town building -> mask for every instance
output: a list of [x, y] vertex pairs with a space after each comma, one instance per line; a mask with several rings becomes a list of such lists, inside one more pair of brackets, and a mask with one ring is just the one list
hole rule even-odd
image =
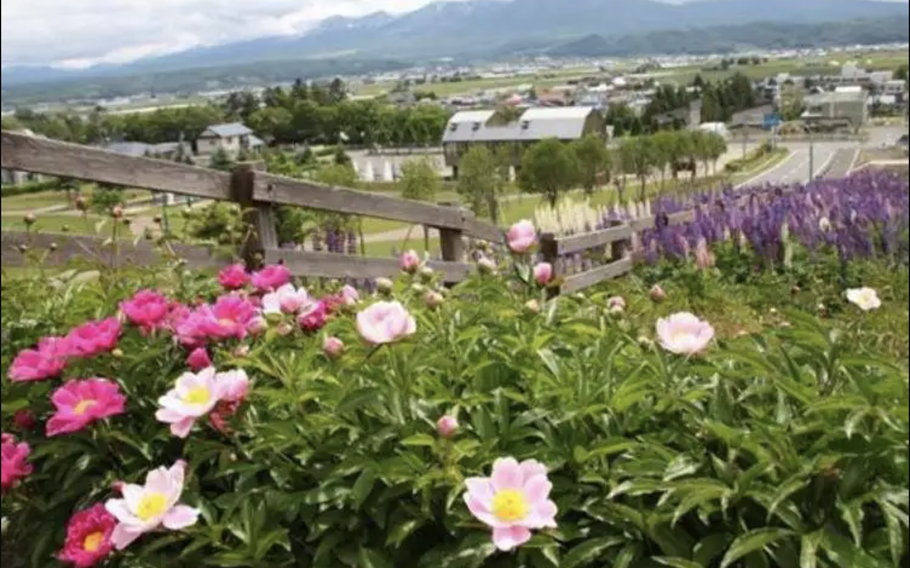
[[494, 150], [505, 147], [511, 150], [512, 166], [519, 168], [522, 150], [538, 142], [548, 139], [557, 139], [564, 142], [570, 142], [592, 134], [605, 139], [606, 127], [603, 115], [593, 107], [567, 107], [563, 108], [529, 108], [513, 120], [493, 110], [457, 112], [448, 122], [443, 138], [444, 153], [447, 166], [452, 167], [454, 176], [458, 177], [458, 168], [461, 157], [473, 146], [482, 145]]
[[806, 122], [831, 129], [842, 128], [848, 128], [857, 131], [867, 123], [869, 116], [868, 93], [861, 88], [851, 90], [843, 89], [818, 95], [806, 96], [805, 101], [806, 111], [802, 117]]
[[235, 159], [243, 152], [254, 151], [264, 146], [264, 142], [256, 136], [253, 131], [241, 123], [233, 123], [212, 126], [205, 130], [197, 140], [197, 155], [202, 156], [211, 156], [222, 150], [230, 159]]

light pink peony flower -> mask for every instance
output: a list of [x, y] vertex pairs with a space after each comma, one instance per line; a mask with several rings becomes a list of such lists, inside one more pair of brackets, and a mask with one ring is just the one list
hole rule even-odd
[[537, 243], [537, 232], [533, 222], [526, 220], [522, 220], [511, 227], [507, 234], [507, 239], [509, 247], [514, 253], [522, 254], [528, 252]]
[[358, 291], [350, 285], [347, 285], [342, 288], [340, 295], [343, 300], [345, 305], [349, 306], [349, 307], [357, 305], [360, 301], [360, 295]]
[[169, 392], [159, 400], [160, 409], [156, 412], [156, 420], [171, 425], [171, 431], [174, 436], [184, 439], [188, 437], [196, 421], [200, 418], [207, 416], [223, 398], [225, 385], [218, 380], [216, 371], [212, 366], [197, 374], [189, 373], [183, 374], [177, 381], [174, 389]]
[[262, 300], [263, 313], [267, 315], [275, 315], [284, 314], [289, 315], [296, 314], [306, 307], [311, 304], [311, 298], [307, 291], [303, 288], [297, 289], [291, 284], [286, 284], [275, 291], [264, 296]]
[[213, 365], [207, 350], [203, 347], [194, 349], [187, 359], [187, 365], [192, 371], [197, 373]]
[[246, 272], [245, 267], [241, 264], [236, 264], [223, 269], [218, 276], [218, 280], [222, 287], [229, 291], [234, 291], [239, 290], [247, 286], [251, 281], [250, 275]]
[[881, 308], [882, 303], [875, 289], [867, 288], [861, 288], [859, 289], [852, 289], [847, 291], [847, 297], [849, 301], [863, 311], [868, 312]]
[[139, 291], [131, 300], [120, 303], [120, 309], [131, 323], [146, 332], [150, 332], [157, 329], [165, 323], [170, 312], [170, 306], [168, 300], [163, 296], [151, 290]]
[[453, 438], [457, 433], [460, 427], [457, 417], [450, 415], [446, 415], [439, 419], [437, 423], [437, 431], [440, 437], [447, 439]]
[[620, 314], [624, 312], [627, 306], [625, 299], [619, 296], [609, 298], [607, 303], [609, 312], [613, 314]]
[[4, 494], [22, 480], [32, 474], [33, 468], [27, 461], [32, 451], [27, 443], [17, 443], [15, 437], [5, 433], [2, 436], [2, 444], [0, 444], [0, 491]]
[[344, 354], [346, 347], [344, 343], [339, 338], [330, 336], [325, 338], [323, 344], [323, 352], [328, 358], [334, 360], [339, 358]]
[[535, 279], [540, 286], [545, 286], [549, 285], [553, 277], [553, 266], [549, 263], [543, 262], [536, 265], [534, 269], [534, 275]]
[[417, 271], [421, 263], [421, 259], [415, 250], [409, 250], [401, 255], [399, 265], [402, 271], [413, 274]]
[[324, 327], [328, 320], [328, 311], [325, 302], [319, 301], [307, 306], [302, 310], [298, 318], [298, 322], [303, 330], [310, 333], [318, 331]]
[[143, 535], [161, 528], [176, 531], [191, 527], [197, 523], [200, 512], [180, 503], [184, 487], [186, 463], [179, 462], [169, 469], [161, 468], [149, 473], [144, 486], [134, 485], [126, 485], [123, 490], [123, 499], [111, 499], [106, 504], [106, 508], [119, 522], [112, 535], [112, 541], [116, 549], [122, 551]]
[[100, 379], [92, 379], [83, 381], [70, 381], [54, 393], [51, 399], [57, 413], [47, 422], [47, 436], [51, 437], [78, 432], [94, 422], [125, 413], [126, 398], [120, 393], [119, 385], [111, 381]]
[[58, 377], [65, 369], [72, 350], [69, 340], [61, 338], [51, 338], [42, 339], [39, 343], [37, 349], [21, 351], [11, 365], [9, 375], [10, 379], [15, 382], [38, 381]]
[[417, 328], [416, 321], [399, 302], [378, 302], [357, 315], [357, 330], [366, 341], [375, 345], [381, 345], [395, 342], [414, 334]]
[[500, 551], [510, 551], [525, 544], [531, 539], [532, 531], [548, 528], [557, 528], [556, 516], [558, 512], [557, 506], [549, 499], [552, 488], [545, 466], [535, 461], [526, 461], [520, 464], [514, 459], [508, 458], [495, 461], [492, 478], [471, 478], [466, 481], [468, 491], [464, 498], [471, 513], [479, 520], [493, 529], [493, 542]]
[[712, 326], [689, 313], [678, 313], [667, 319], [660, 319], [657, 324], [657, 332], [661, 345], [666, 351], [680, 355], [694, 355], [702, 352], [709, 346], [715, 335], [715, 331]]
[[68, 334], [67, 338], [71, 351], [71, 357], [90, 358], [113, 351], [117, 345], [122, 328], [120, 322], [115, 317], [100, 321], [87, 323], [74, 329]]
[[107, 511], [104, 505], [98, 504], [90, 508], [75, 514], [70, 520], [67, 527], [67, 535], [64, 548], [58, 555], [58, 559], [63, 563], [73, 565], [77, 568], [92, 568], [103, 562], [112, 552], [114, 548], [112, 538], [118, 520]]
[[273, 265], [253, 274], [252, 279], [252, 283], [258, 292], [262, 293], [266, 293], [274, 291], [291, 282], [291, 272], [285, 267], [281, 265]]

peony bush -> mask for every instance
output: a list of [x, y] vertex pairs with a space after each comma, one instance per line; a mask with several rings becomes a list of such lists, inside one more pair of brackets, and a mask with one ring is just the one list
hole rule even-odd
[[379, 283], [374, 296], [338, 285], [300, 286], [282, 266], [251, 274], [235, 265], [213, 278], [176, 267], [3, 281], [2, 408], [3, 566], [44, 568], [58, 566], [129, 568], [177, 567], [538, 568], [732, 568], [889, 568], [908, 565], [908, 367], [867, 342], [866, 324], [889, 309], [905, 310], [890, 293], [851, 291], [852, 325], [842, 325], [797, 309], [785, 311], [787, 323], [744, 338], [725, 333], [662, 286], [642, 285], [634, 295], [617, 296], [613, 289], [548, 301], [551, 268], [529, 264], [536, 237], [533, 227], [523, 222], [508, 234], [516, 264], [482, 258], [472, 279], [445, 290], [415, 254], [402, 260], [399, 280]]

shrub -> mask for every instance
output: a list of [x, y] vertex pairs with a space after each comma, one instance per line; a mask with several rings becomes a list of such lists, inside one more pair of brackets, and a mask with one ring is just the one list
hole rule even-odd
[[[5, 376], [14, 357], [43, 337], [64, 335], [87, 320], [112, 316], [140, 288], [155, 287], [174, 301], [193, 305], [195, 330], [209, 330], [208, 352], [218, 370], [244, 369], [253, 384], [244, 403], [214, 411], [221, 422], [200, 418], [185, 441], [155, 419], [160, 399], [186, 369], [185, 360], [198, 339], [167, 315], [183, 312], [153, 295], [142, 295], [144, 331], [125, 326], [115, 350], [103, 344], [97, 357], [70, 360], [64, 379], [99, 377], [115, 380], [126, 397], [126, 411], [67, 437], [47, 439], [42, 430], [11, 429], [15, 412], [29, 411], [42, 422], [52, 413], [49, 398], [60, 380], [2, 384], [4, 430], [31, 444], [33, 471], [3, 497], [3, 566], [49, 567], [65, 539], [67, 522], [74, 513], [116, 497], [118, 482], [141, 483], [149, 470], [187, 460], [186, 504], [202, 512], [198, 524], [183, 530], [148, 534], [107, 562], [110, 567], [203, 566], [266, 567], [592, 567], [893, 567], [907, 563], [908, 393], [906, 364], [884, 358], [861, 341], [864, 321], [877, 315], [855, 316], [853, 326], [832, 328], [803, 312], [786, 313], [791, 327], [767, 329], [752, 339], [721, 338], [702, 355], [689, 358], [667, 354], [653, 342], [655, 320], [646, 297], [630, 298], [624, 316], [605, 292], [545, 302], [526, 266], [517, 266], [512, 279], [477, 275], [426, 306], [426, 273], [403, 277], [391, 294], [413, 314], [416, 334], [406, 324], [375, 327], [367, 336], [380, 343], [394, 330], [398, 342], [368, 345], [359, 334], [381, 314], [357, 318], [379, 299], [329, 295], [295, 315], [272, 314], [265, 332], [241, 296], [226, 297], [209, 308], [219, 292], [212, 280], [175, 269], [99, 275], [101, 279], [7, 280], [3, 282], [2, 361]], [[488, 529], [470, 514], [463, 500], [466, 478], [488, 475], [496, 459], [508, 456], [545, 463], [558, 509], [558, 528], [542, 530], [515, 553], [496, 553]], [[281, 310], [304, 297], [297, 290], [285, 289], [262, 304]], [[272, 271], [271, 286], [284, 282], [281, 271]]]

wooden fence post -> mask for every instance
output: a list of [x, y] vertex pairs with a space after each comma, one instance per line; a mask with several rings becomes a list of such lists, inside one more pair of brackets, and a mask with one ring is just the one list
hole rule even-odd
[[[556, 283], [561, 276], [559, 269], [559, 250], [558, 241], [555, 235], [551, 233], [543, 233], [540, 238], [540, 250], [544, 262], [549, 263], [552, 267], [553, 272], [552, 281]], [[560, 294], [561, 288], [558, 284], [553, 284], [548, 289], [548, 294], [550, 298], [556, 297]]]
[[[464, 244], [464, 234], [462, 230], [439, 228], [442, 260], [453, 262], [464, 262], [466, 258], [466, 250]], [[460, 208], [460, 203], [445, 202], [439, 204], [442, 206]], [[461, 209], [464, 218], [474, 214], [466, 210]]]
[[234, 169], [231, 182], [231, 191], [233, 200], [239, 203], [247, 233], [241, 246], [240, 254], [249, 269], [259, 269], [264, 263], [266, 250], [273, 250], [279, 247], [275, 216], [271, 204], [254, 201], [257, 172], [266, 172], [266, 164], [262, 162], [251, 163], [238, 164]]
[[[627, 240], [622, 240], [614, 241], [611, 245], [611, 262], [615, 262], [623, 259], [627, 256], [631, 254], [632, 248], [632, 244], [631, 239]], [[624, 223], [619, 221], [615, 221], [611, 223], [611, 227], [619, 226]]]

